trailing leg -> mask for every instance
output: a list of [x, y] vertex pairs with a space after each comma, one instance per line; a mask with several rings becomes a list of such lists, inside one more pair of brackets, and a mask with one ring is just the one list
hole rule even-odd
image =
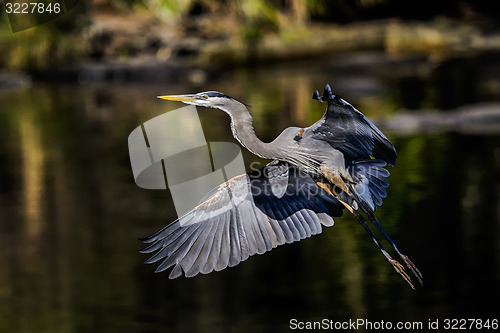
[[379, 231], [380, 231], [393, 247], [409, 269], [410, 269], [421, 285], [423, 285], [423, 277], [421, 273], [418, 269], [406, 255], [401, 252], [395, 243], [386, 232], [373, 213], [367, 212], [366, 212], [369, 218], [375, 225]]
[[406, 282], [410, 285], [412, 289], [415, 289], [410, 277], [406, 272], [403, 267], [398, 261], [393, 259], [378, 240], [371, 229], [367, 223], [360, 214], [347, 204], [343, 201], [339, 200], [356, 218], [358, 222], [363, 226], [365, 230], [369, 235], [383, 254], [396, 271], [401, 275]]

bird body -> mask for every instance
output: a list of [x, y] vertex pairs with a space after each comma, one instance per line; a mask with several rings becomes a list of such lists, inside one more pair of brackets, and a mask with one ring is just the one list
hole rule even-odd
[[330, 86], [326, 85], [322, 98], [316, 90], [312, 98], [327, 102], [327, 110], [322, 118], [308, 128], [288, 127], [273, 142], [265, 143], [256, 137], [252, 124], [252, 118], [244, 103], [219, 92], [212, 91], [189, 95], [158, 96], [159, 98], [219, 109], [230, 115], [232, 135], [248, 150], [261, 158], [274, 160], [270, 164], [231, 179], [208, 193], [195, 208], [166, 227], [143, 240], [150, 245], [141, 252], [154, 253], [147, 263], [162, 261], [156, 271], [162, 271], [174, 266], [169, 277], [176, 278], [184, 272], [187, 277], [233, 266], [255, 254], [261, 254], [279, 245], [296, 241], [321, 232], [323, 226], [331, 226], [334, 222], [333, 217], [341, 216], [344, 208], [353, 214], [398, 273], [413, 287], [411, 280], [401, 264], [392, 258], [380, 243], [358, 211], [364, 212], [391, 244], [404, 262], [422, 284], [422, 276], [414, 264], [400, 251], [384, 230], [374, 215], [377, 206], [381, 205], [386, 193], [388, 171], [384, 168], [387, 164], [394, 165], [396, 160], [396, 150], [383, 133], [360, 112], [340, 97], [333, 95]]

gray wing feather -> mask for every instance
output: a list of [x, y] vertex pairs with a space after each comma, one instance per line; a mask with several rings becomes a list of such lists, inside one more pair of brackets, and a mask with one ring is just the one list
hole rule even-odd
[[[282, 220], [276, 216], [279, 211], [275, 203], [266, 203], [264, 209], [268, 212], [269, 220], [271, 226], [273, 231], [276, 236], [276, 245], [282, 245], [287, 243], [287, 229], [283, 228], [281, 224]], [[290, 233], [289, 231], [288, 229], [288, 233]]]
[[230, 225], [229, 220], [227, 215], [223, 215], [221, 219], [224, 225], [222, 231], [220, 246], [218, 247], [219, 251], [219, 256], [215, 259], [216, 263], [215, 270], [218, 271], [222, 270], [227, 267], [228, 267], [229, 263], [230, 253]]
[[220, 256], [220, 252], [221, 246], [213, 246], [213, 244], [221, 244], [225, 223], [222, 217], [219, 223], [215, 224], [215, 231], [212, 238], [210, 242], [207, 242], [205, 251], [208, 253], [205, 263], [199, 271], [203, 274], [207, 274], [211, 272], [216, 269], [217, 265], [217, 261]]
[[[230, 233], [231, 253], [229, 258], [229, 262], [228, 266], [232, 267], [238, 264], [240, 261], [245, 260], [244, 255], [248, 253], [248, 246], [246, 238], [244, 233], [242, 224], [238, 224], [234, 222], [235, 220], [235, 211], [230, 211], [229, 215]], [[241, 256], [243, 251], [243, 257]]]

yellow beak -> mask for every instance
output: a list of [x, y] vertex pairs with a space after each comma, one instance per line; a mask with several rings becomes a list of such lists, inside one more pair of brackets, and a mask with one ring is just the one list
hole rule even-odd
[[157, 96], [157, 98], [167, 100], [173, 101], [188, 102], [196, 102], [197, 99], [193, 96], [195, 95], [167, 95], [163, 96]]

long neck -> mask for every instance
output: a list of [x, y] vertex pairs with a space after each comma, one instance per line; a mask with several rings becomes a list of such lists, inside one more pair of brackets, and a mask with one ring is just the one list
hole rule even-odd
[[222, 108], [222, 110], [229, 114], [231, 119], [231, 127], [233, 135], [239, 142], [251, 152], [260, 157], [268, 159], [272, 159], [277, 158], [277, 150], [273, 143], [266, 143], [262, 141], [256, 136], [252, 123], [253, 123], [252, 118], [248, 110], [242, 103], [235, 101], [231, 101], [231, 105], [226, 108]]

